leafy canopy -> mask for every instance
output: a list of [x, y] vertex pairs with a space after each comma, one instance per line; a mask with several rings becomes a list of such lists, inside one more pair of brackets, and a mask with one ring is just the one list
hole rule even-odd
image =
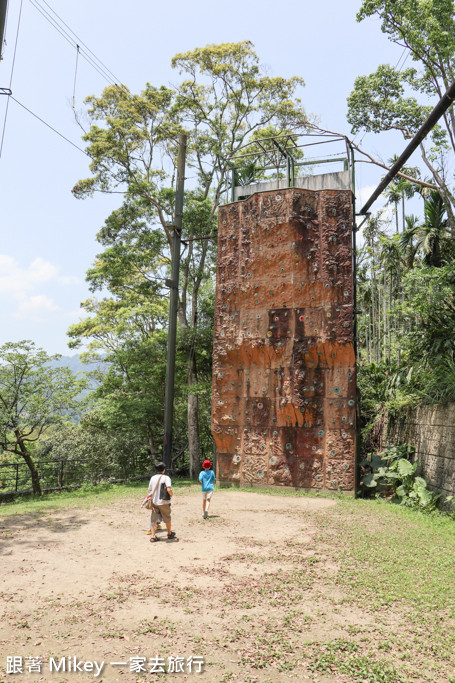
[[22, 341], [17, 343], [6, 343], [0, 347], [0, 445], [4, 450], [20, 454], [27, 443], [35, 441], [51, 426], [62, 422], [68, 418], [68, 411], [75, 407], [77, 396], [85, 384], [84, 380], [78, 380], [68, 367], [50, 367], [48, 363], [59, 358], [58, 355], [51, 356], [30, 341]]
[[[348, 99], [348, 119], [354, 133], [361, 130], [377, 133], [384, 131], [397, 130], [406, 138], [413, 136], [435, 105], [455, 79], [454, 61], [455, 55], [455, 24], [452, 0], [364, 0], [356, 19], [361, 21], [368, 17], [380, 18], [382, 30], [391, 41], [404, 49], [405, 58], [400, 69], [386, 64], [379, 65], [375, 73], [360, 76], [355, 80], [354, 89]], [[454, 170], [451, 157], [455, 151], [455, 115], [451, 106], [420, 147], [423, 160], [446, 206], [451, 227], [455, 230], [455, 219], [454, 215], [455, 199], [449, 179]], [[412, 58], [407, 68], [403, 68], [407, 57]]]

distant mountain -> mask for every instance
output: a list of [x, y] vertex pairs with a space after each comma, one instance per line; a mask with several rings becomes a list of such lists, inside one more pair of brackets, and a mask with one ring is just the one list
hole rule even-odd
[[[76, 354], [72, 356], [67, 356], [63, 355], [58, 359], [50, 361], [48, 365], [53, 368], [62, 367], [68, 367], [77, 377], [83, 377], [84, 374], [101, 367], [101, 364], [91, 363], [86, 364], [82, 363], [79, 354]], [[85, 398], [88, 394], [99, 386], [99, 383], [93, 379], [91, 379], [86, 389], [83, 390], [80, 394], [80, 398]]]
[[90, 364], [88, 365], [82, 363], [79, 354], [76, 354], [72, 356], [67, 356], [63, 355], [60, 359], [54, 360], [49, 362], [48, 365], [53, 368], [60, 367], [67, 367], [72, 370], [75, 374], [88, 372], [92, 367]]

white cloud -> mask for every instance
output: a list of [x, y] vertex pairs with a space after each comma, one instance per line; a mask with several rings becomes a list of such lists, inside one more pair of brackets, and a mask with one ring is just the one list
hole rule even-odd
[[42, 285], [48, 283], [54, 283], [60, 285], [72, 285], [79, 284], [79, 279], [73, 276], [60, 275], [60, 268], [40, 257], [38, 257], [26, 268], [21, 267], [17, 260], [10, 256], [4, 254], [0, 254], [0, 293], [10, 293], [12, 296], [21, 298], [28, 292], [33, 291], [37, 285]]
[[33, 282], [48, 282], [52, 280], [58, 279], [59, 269], [54, 265], [40, 257], [37, 257], [30, 265], [28, 270], [29, 276]]
[[0, 304], [3, 311], [9, 310], [9, 314], [18, 320], [24, 320], [28, 322], [43, 323], [55, 317], [57, 313], [62, 316], [62, 308], [54, 301], [54, 297], [60, 302], [65, 296], [63, 290], [65, 286], [77, 286], [81, 283], [76, 277], [69, 275], [61, 275], [59, 267], [41, 257], [37, 257], [25, 267], [14, 258], [6, 254], [0, 254]]
[[61, 309], [56, 305], [53, 300], [45, 295], [37, 295], [35, 296], [31, 296], [20, 301], [14, 317], [19, 318], [25, 318], [37, 322], [42, 322], [50, 315]]

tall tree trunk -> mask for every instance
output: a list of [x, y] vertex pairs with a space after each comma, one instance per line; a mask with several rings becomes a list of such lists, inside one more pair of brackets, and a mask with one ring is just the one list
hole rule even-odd
[[24, 443], [18, 434], [16, 432], [16, 436], [20, 449], [20, 453], [28, 466], [31, 474], [33, 493], [41, 497], [42, 492], [39, 479], [39, 475], [35, 465], [31, 457], [26, 448]]
[[371, 309], [369, 309], [367, 320], [366, 328], [366, 332], [367, 354], [367, 361], [369, 364], [372, 362], [371, 341]]
[[156, 455], [156, 450], [154, 444], [153, 437], [151, 429], [147, 426], [147, 433], [148, 445], [152, 458], [155, 459]]
[[406, 224], [405, 207], [405, 197], [403, 193], [402, 200], [402, 233], [406, 232], [405, 231]]
[[388, 353], [388, 322], [387, 297], [386, 274], [384, 270], [383, 279], [383, 286], [382, 290], [383, 304], [383, 360], [387, 363]]
[[392, 336], [392, 333], [395, 327], [395, 318], [393, 310], [393, 278], [391, 274], [389, 282], [389, 289], [388, 294], [389, 306], [388, 310], [389, 320], [388, 343], [388, 364], [390, 368], [391, 362]]
[[372, 344], [375, 362], [379, 362], [378, 337], [379, 337], [378, 330], [377, 300], [378, 298], [377, 293], [375, 268], [374, 245], [373, 239], [371, 241], [372, 258], [371, 269], [371, 310], [372, 312], [371, 329]]
[[197, 371], [194, 351], [194, 347], [192, 344], [188, 351], [188, 394], [187, 413], [188, 435], [189, 447], [190, 469], [190, 479], [196, 479], [200, 468], [200, 453], [199, 416], [199, 410], [198, 395], [192, 392], [192, 387], [197, 384]]

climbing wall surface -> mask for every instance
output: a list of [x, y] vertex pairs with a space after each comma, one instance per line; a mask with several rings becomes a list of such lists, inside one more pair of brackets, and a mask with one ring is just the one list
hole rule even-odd
[[353, 338], [352, 207], [351, 192], [347, 190], [310, 191], [294, 189], [257, 193], [245, 201], [220, 207], [219, 213], [213, 380], [212, 429], [217, 449], [217, 476], [220, 481], [250, 484], [286, 485], [311, 489], [354, 490], [355, 428], [355, 365]]

